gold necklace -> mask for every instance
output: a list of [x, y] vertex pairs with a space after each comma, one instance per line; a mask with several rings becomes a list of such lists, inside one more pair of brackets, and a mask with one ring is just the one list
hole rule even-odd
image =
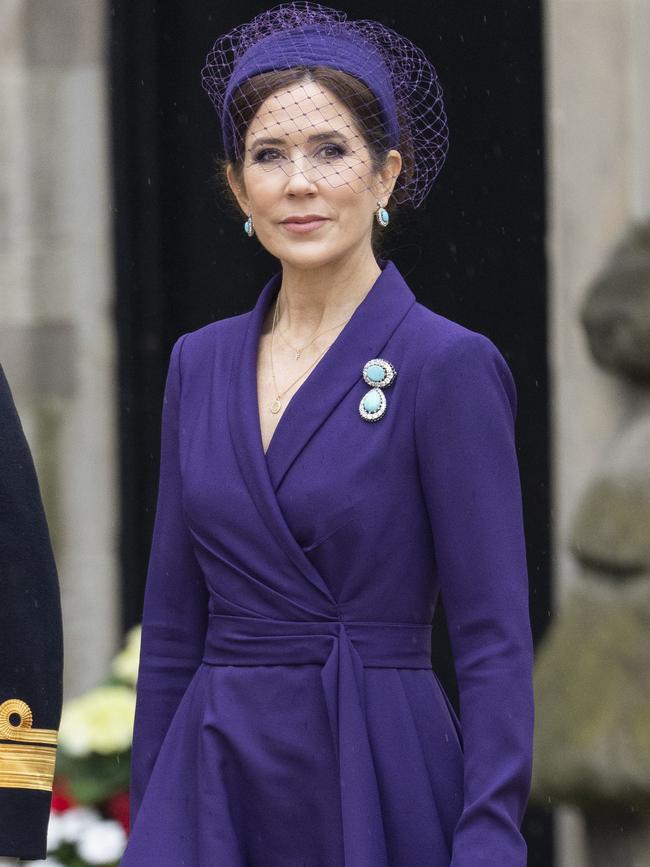
[[329, 347], [328, 345], [316, 358], [284, 391], [279, 392], [275, 375], [273, 359], [273, 344], [278, 315], [278, 311], [279, 293], [277, 295], [274, 313], [271, 336], [271, 349], [270, 353], [272, 376], [276, 396], [269, 410], [276, 415], [280, 410], [282, 406], [282, 397], [314, 366], [325, 353]]
[[296, 360], [300, 358], [303, 351], [314, 342], [315, 339], [319, 336], [337, 328], [345, 324], [348, 320], [345, 321], [322, 331], [318, 333], [306, 344], [302, 348], [297, 348], [290, 343], [279, 328], [276, 330], [287, 346], [288, 345], [296, 354]]

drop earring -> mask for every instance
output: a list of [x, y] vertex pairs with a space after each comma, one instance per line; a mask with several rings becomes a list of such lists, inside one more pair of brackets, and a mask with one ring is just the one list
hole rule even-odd
[[380, 226], [385, 227], [388, 225], [390, 218], [388, 211], [384, 208], [379, 200], [377, 202], [377, 209], [375, 213], [376, 219]]
[[252, 216], [250, 212], [248, 218], [244, 224], [244, 230], [248, 237], [253, 237], [255, 233]]

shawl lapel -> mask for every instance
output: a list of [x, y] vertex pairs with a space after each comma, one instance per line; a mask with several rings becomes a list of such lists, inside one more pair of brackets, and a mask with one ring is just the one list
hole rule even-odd
[[263, 448], [258, 407], [256, 370], [259, 341], [263, 320], [281, 285], [281, 272], [274, 275], [264, 287], [254, 308], [244, 319], [240, 343], [234, 348], [227, 402], [228, 421], [233, 445], [242, 475], [266, 524], [298, 568], [330, 601], [334, 601], [327, 585], [297, 542], [285, 520], [275, 493], [293, 463], [336, 406], [354, 386], [361, 382], [363, 365], [371, 358], [380, 356], [386, 343], [416, 298], [391, 260], [379, 261], [382, 272], [327, 351], [291, 398], [277, 425], [265, 456]]

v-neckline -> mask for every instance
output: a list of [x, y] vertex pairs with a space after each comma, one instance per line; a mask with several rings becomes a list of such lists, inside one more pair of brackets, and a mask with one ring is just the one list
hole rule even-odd
[[362, 375], [363, 366], [369, 359], [380, 355], [386, 342], [416, 298], [392, 260], [378, 260], [382, 272], [330, 346], [293, 395], [281, 417], [265, 451], [262, 439], [257, 382], [257, 363], [262, 325], [271, 303], [279, 291], [282, 274], [278, 272], [272, 276], [262, 290], [253, 309], [243, 317], [241, 340], [233, 355], [227, 403], [229, 426], [241, 468], [251, 486], [264, 491], [264, 501], [268, 503], [298, 456], [349, 391], [359, 389], [359, 400], [366, 388]]
[[[294, 400], [311, 379], [330, 353], [336, 350], [336, 345], [358, 312], [381, 278], [388, 261], [382, 260], [379, 264], [381, 271], [366, 294], [357, 305], [348, 320], [319, 360], [289, 399], [275, 427], [265, 450], [262, 438], [261, 416], [259, 410], [259, 391], [257, 381], [257, 368], [263, 323], [280, 290], [280, 285], [277, 286], [277, 291], [272, 292], [269, 299], [260, 316], [258, 329], [255, 338], [255, 405], [257, 417], [260, 449], [264, 458], [268, 462], [268, 456], [279, 429]], [[281, 278], [281, 272], [275, 276], [279, 284]]]

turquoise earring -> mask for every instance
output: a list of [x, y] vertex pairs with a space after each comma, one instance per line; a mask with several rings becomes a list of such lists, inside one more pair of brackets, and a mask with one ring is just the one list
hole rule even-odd
[[385, 227], [388, 225], [390, 218], [388, 211], [383, 207], [380, 201], [377, 201], [377, 209], [375, 214], [377, 221], [380, 226]]
[[252, 214], [249, 213], [248, 219], [244, 222], [244, 230], [249, 238], [254, 236], [255, 230], [253, 224]]

